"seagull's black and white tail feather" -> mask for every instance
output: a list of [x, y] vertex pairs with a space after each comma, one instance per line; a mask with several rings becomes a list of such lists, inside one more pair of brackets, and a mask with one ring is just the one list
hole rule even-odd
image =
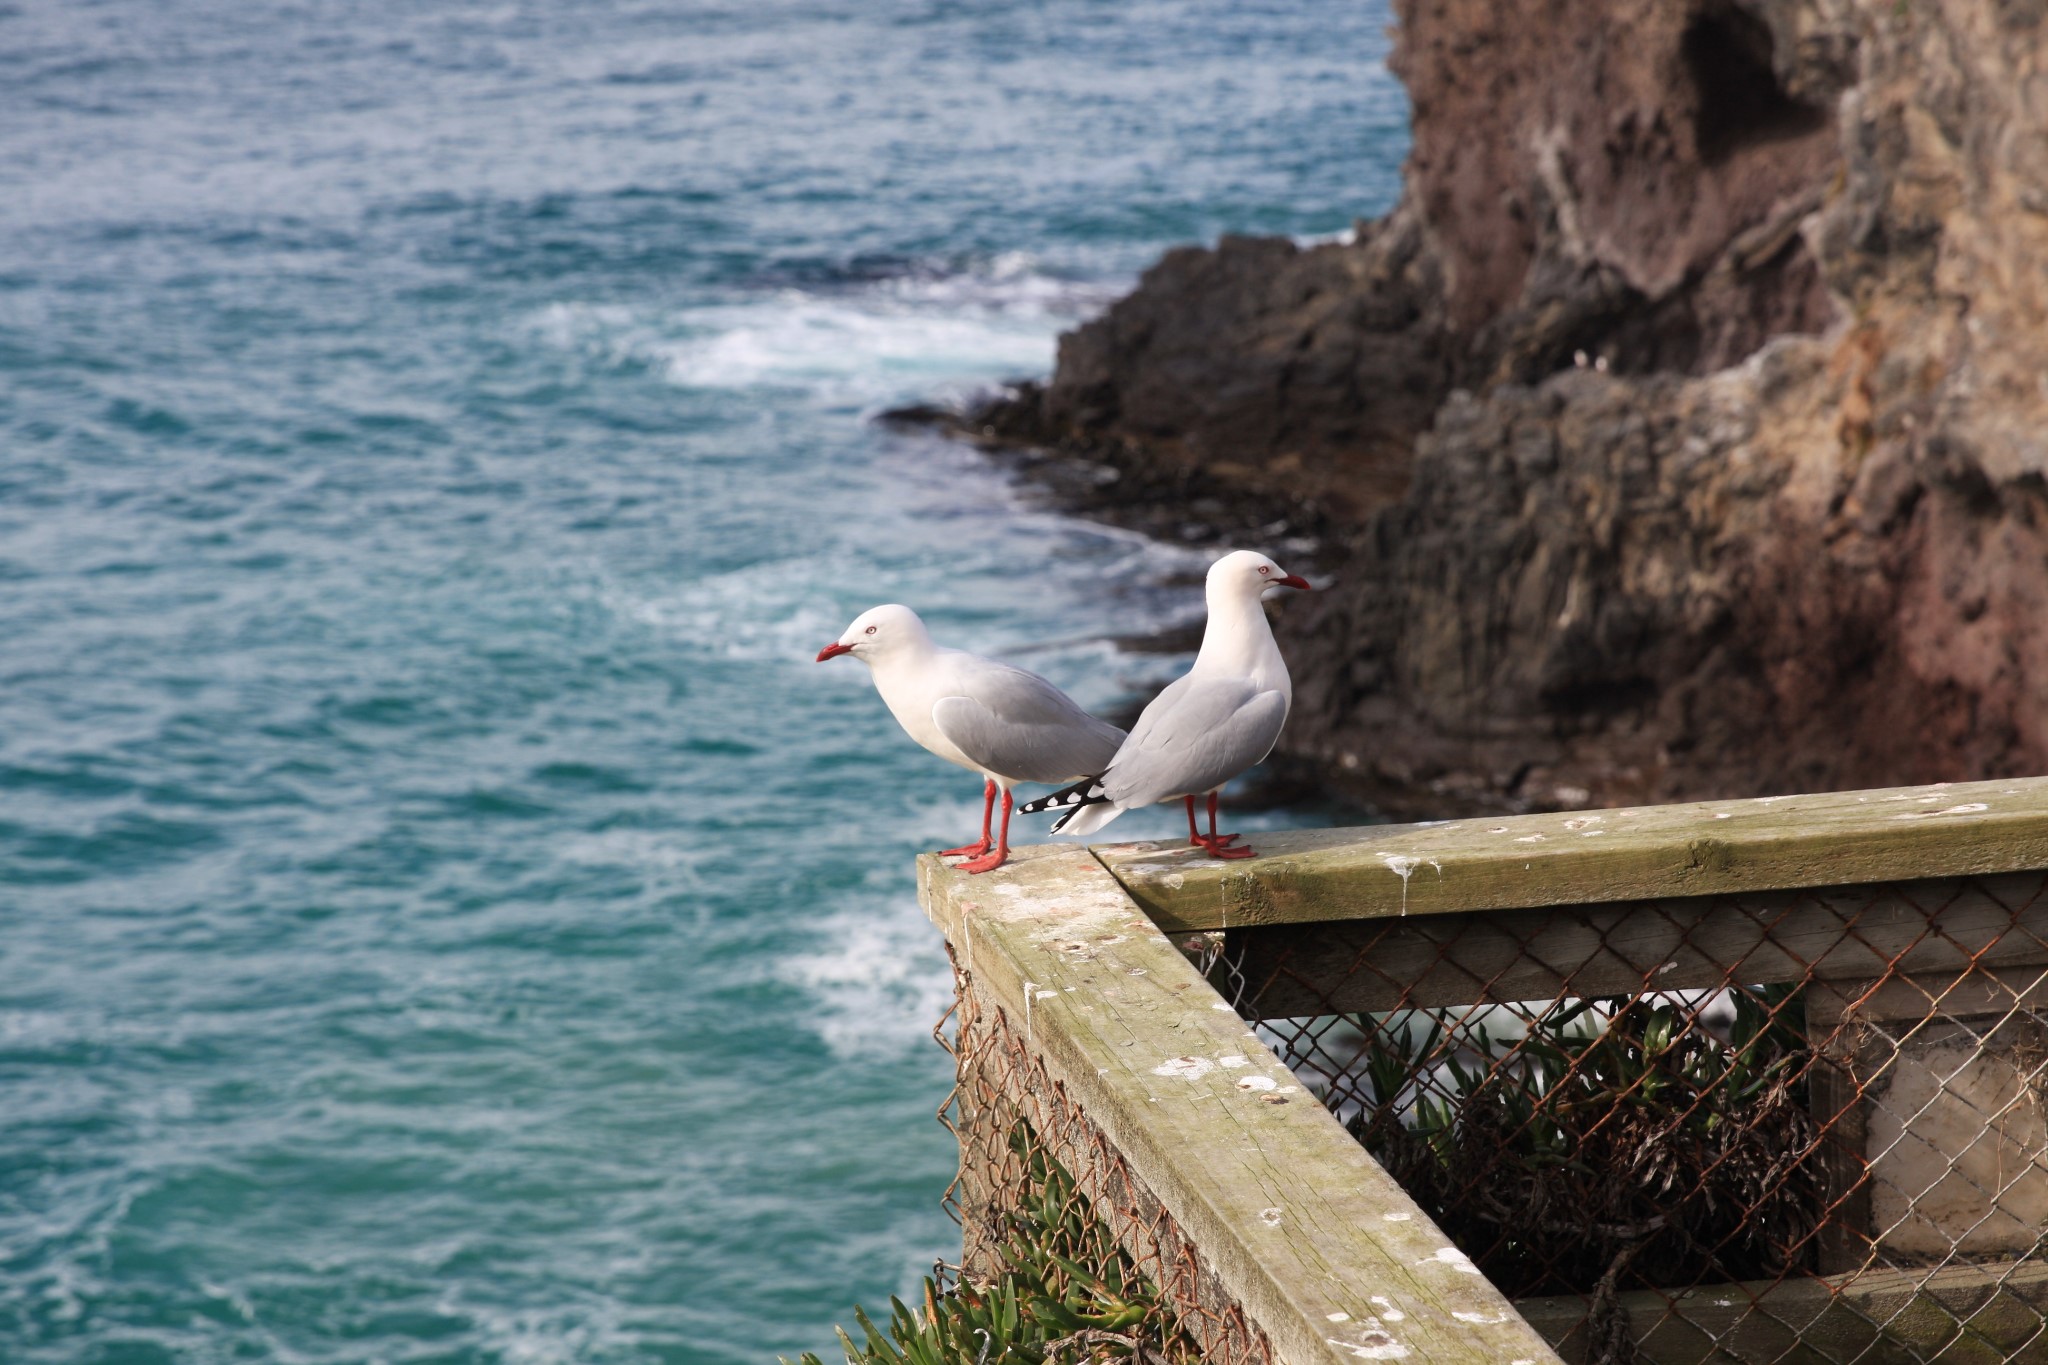
[[1100, 775], [1084, 779], [1051, 794], [1027, 803], [1018, 808], [1020, 813], [1033, 814], [1049, 810], [1059, 810], [1063, 812], [1051, 827], [1050, 833], [1059, 834], [1076, 814], [1088, 807], [1107, 803], [1110, 799], [1100, 783]]

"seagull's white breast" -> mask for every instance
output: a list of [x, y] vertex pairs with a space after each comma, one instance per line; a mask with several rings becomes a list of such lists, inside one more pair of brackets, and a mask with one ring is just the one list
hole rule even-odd
[[938, 757], [979, 774], [985, 770], [944, 737], [933, 719], [933, 708], [945, 697], [961, 694], [961, 689], [952, 685], [951, 671], [942, 659], [917, 661], [927, 666], [883, 666], [872, 669], [878, 692], [901, 727], [915, 742]]

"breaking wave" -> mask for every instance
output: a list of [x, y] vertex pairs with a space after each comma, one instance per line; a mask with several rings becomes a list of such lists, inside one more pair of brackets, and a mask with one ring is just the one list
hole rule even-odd
[[677, 386], [694, 389], [801, 391], [830, 406], [870, 406], [963, 391], [998, 381], [1050, 371], [1057, 334], [1106, 304], [1122, 287], [1118, 282], [1074, 280], [1048, 271], [1024, 253], [1006, 253], [957, 272], [907, 266], [899, 273], [852, 282], [778, 287], [762, 293], [699, 306], [662, 311], [615, 304], [557, 303], [542, 310], [532, 325], [543, 341], [598, 365], [646, 367]]

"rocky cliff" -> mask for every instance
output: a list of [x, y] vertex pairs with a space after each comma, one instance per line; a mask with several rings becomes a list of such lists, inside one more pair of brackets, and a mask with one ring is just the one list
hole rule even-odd
[[1088, 461], [1097, 508], [1137, 519], [1196, 516], [1231, 530], [1275, 517], [1320, 535], [1335, 586], [1282, 614], [1299, 697], [1284, 745], [1360, 795], [1406, 813], [1672, 799], [2048, 771], [2048, 27], [2041, 4], [2007, 0], [1550, 0], [1507, 8], [1474, 0], [1400, 0], [1396, 66], [1414, 100], [1414, 145], [1400, 206], [1341, 245], [1243, 239], [1170, 253], [1108, 314], [1062, 339], [1056, 375], [975, 415], [977, 430]]

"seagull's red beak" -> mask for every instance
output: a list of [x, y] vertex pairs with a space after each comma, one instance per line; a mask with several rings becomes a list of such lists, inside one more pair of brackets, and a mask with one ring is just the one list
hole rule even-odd
[[1310, 590], [1311, 585], [1307, 580], [1297, 575], [1289, 575], [1277, 580], [1272, 580], [1275, 585], [1304, 590]]
[[838, 656], [851, 653], [854, 647], [840, 642], [834, 642], [823, 648], [816, 657], [816, 662], [823, 662]]

